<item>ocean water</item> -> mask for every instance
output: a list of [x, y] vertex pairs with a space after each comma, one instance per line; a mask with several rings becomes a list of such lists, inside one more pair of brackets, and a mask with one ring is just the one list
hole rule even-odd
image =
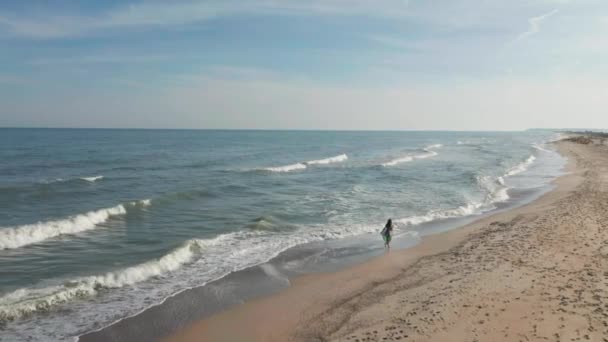
[[64, 341], [139, 312], [185, 289], [200, 286], [247, 267], [263, 264], [290, 248], [320, 241], [334, 241], [378, 233], [389, 216], [396, 222], [396, 234], [416, 236], [423, 225], [482, 214], [517, 200], [516, 194], [543, 188], [561, 172], [565, 160], [547, 143], [557, 138], [551, 131], [501, 132], [359, 132], [142, 130], [0, 129], [0, 332], [0, 340]]

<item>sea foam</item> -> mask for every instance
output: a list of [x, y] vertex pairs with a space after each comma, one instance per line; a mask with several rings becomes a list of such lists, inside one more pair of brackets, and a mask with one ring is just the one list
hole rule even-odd
[[342, 162], [346, 161], [349, 157], [345, 154], [342, 154], [337, 156], [318, 160], [314, 160], [306, 162], [304, 163], [307, 165], [318, 165]]
[[99, 176], [85, 177], [80, 177], [80, 179], [85, 181], [93, 183], [104, 178], [104, 176], [100, 175]]
[[39, 288], [23, 288], [0, 297], [0, 321], [13, 320], [19, 317], [26, 316], [37, 311], [45, 311], [56, 305], [68, 302], [78, 297], [93, 296], [104, 289], [113, 288], [119, 288], [137, 283], [177, 270], [183, 265], [192, 261], [196, 255], [206, 246], [218, 243], [219, 239], [207, 240], [192, 239], [160, 258], [115, 271], [99, 275], [83, 277], [67, 281], [61, 285]]
[[314, 165], [324, 165], [334, 163], [344, 162], [344, 161], [348, 160], [348, 156], [346, 154], [342, 154], [337, 156], [316, 160], [314, 160], [292, 164], [287, 165], [283, 166], [264, 168], [263, 170], [274, 172], [289, 172], [298, 170], [302, 170], [307, 168], [307, 166]]
[[385, 167], [389, 167], [404, 163], [411, 162], [417, 159], [424, 159], [434, 157], [439, 154], [434, 150], [442, 147], [442, 144], [433, 144], [426, 147], [422, 149], [423, 153], [414, 154], [396, 158], [389, 161], [381, 164], [381, 165]]
[[6, 227], [0, 228], [0, 250], [5, 249], [13, 249], [40, 242], [60, 235], [73, 234], [88, 230], [94, 229], [97, 225], [106, 221], [113, 216], [122, 215], [126, 213], [126, 209], [122, 204], [114, 207], [92, 211], [82, 214], [71, 216], [64, 219], [51, 221], [41, 222], [13, 227]]
[[293, 164], [282, 166], [265, 168], [264, 170], [272, 172], [289, 172], [297, 170], [301, 170], [306, 169], [306, 165], [302, 163], [295, 163], [297, 164]]
[[413, 226], [435, 221], [481, 214], [489, 210], [495, 209], [495, 204], [498, 203], [508, 201], [510, 198], [508, 194], [508, 187], [504, 185], [504, 177], [498, 177], [494, 179], [492, 177], [479, 175], [476, 178], [477, 185], [486, 193], [484, 199], [480, 201], [471, 201], [464, 205], [450, 209], [434, 209], [423, 215], [412, 216], [395, 220], [396, 222], [406, 226]]
[[483, 202], [472, 202], [467, 204], [453, 209], [439, 210], [432, 210], [424, 215], [414, 216], [398, 219], [394, 222], [407, 226], [413, 226], [435, 221], [468, 216], [478, 213], [480, 208], [483, 206]]
[[526, 160], [508, 170], [505, 175], [506, 176], [512, 176], [520, 173], [526, 171], [531, 164], [537, 159], [534, 155], [530, 155]]
[[554, 152], [546, 148], [541, 145], [537, 144], [535, 144], [531, 146], [533, 147], [533, 148], [539, 151], [544, 152], [551, 153]]
[[394, 166], [403, 163], [410, 162], [414, 160], [414, 157], [410, 156], [406, 156], [406, 157], [397, 158], [387, 162], [383, 163], [382, 166], [387, 167]]

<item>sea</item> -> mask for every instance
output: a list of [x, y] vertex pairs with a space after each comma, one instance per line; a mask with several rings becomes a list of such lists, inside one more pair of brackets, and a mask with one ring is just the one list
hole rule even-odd
[[[414, 246], [423, 235], [457, 227], [460, 219], [472, 219], [527, 202], [550, 189], [552, 180], [564, 172], [565, 161], [551, 144], [560, 134], [545, 130], [513, 132], [421, 132], [196, 130], [63, 129], [0, 129], [0, 341], [75, 341], [80, 336], [138, 314], [186, 290], [205, 286], [237, 272], [273, 263], [266, 273], [271, 277], [305, 272], [308, 263], [327, 264], [346, 255], [384, 252], [379, 232], [389, 217], [394, 220], [396, 237]], [[291, 250], [326, 244], [312, 254], [295, 253], [293, 258], [280, 258]], [[350, 253], [331, 253], [329, 246], [339, 246]]]

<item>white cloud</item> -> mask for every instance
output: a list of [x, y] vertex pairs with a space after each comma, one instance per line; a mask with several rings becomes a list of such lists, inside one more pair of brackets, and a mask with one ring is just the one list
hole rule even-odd
[[541, 25], [543, 21], [552, 16], [558, 13], [559, 9], [555, 9], [539, 16], [533, 17], [528, 19], [529, 29], [525, 32], [519, 35], [516, 40], [517, 41], [524, 39], [532, 35], [536, 34], [540, 32]]
[[184, 1], [144, 2], [127, 6], [118, 7], [103, 13], [98, 13], [94, 15], [55, 15], [51, 13], [26, 17], [0, 13], [0, 27], [5, 26], [13, 35], [43, 39], [77, 36], [111, 30], [147, 27], [165, 27], [194, 24], [206, 21], [220, 16], [237, 13], [254, 14], [287, 14], [348, 15], [358, 15], [388, 17], [399, 17], [407, 14], [408, 1], [400, 0], [381, 0], [377, 1], [361, 0], [311, 0], [307, 1], [291, 0], [254, 0], [250, 1], [228, 0], [214, 0], [205, 2], [195, 1]]
[[69, 66], [85, 64], [121, 64], [144, 63], [164, 62], [172, 58], [168, 55], [141, 54], [139, 55], [116, 53], [100, 53], [80, 56], [60, 57], [53, 58], [47, 57], [33, 59], [27, 62], [27, 64], [38, 66], [53, 66], [64, 65]]

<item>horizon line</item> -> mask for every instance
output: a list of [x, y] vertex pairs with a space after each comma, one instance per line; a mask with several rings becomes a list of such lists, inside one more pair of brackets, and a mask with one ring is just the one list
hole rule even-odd
[[[498, 130], [494, 129], [480, 130], [439, 129], [331, 129], [315, 128], [311, 129], [289, 128], [156, 128], [134, 127], [51, 127], [29, 126], [0, 126], [0, 129], [30, 129], [69, 130], [148, 130], [152, 131], [155, 130], [160, 131], [164, 130], [169, 131], [171, 130], [176, 131], [272, 131], [276, 132], [287, 131], [316, 132], [520, 132], [536, 130], [576, 130], [585, 129], [590, 130], [590, 128], [541, 128], [537, 127], [531, 128], [508, 130]], [[601, 128], [593, 128], [596, 130], [606, 130]]]

